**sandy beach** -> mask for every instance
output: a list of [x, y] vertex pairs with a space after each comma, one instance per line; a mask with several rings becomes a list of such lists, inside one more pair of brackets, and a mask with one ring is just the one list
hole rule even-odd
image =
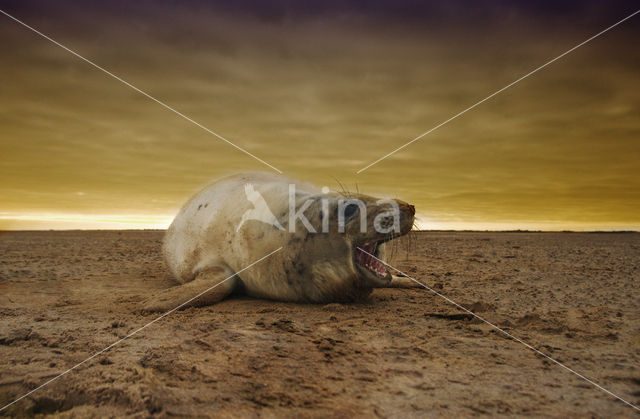
[[[639, 412], [463, 311], [425, 288], [377, 289], [367, 301], [351, 304], [306, 305], [233, 297], [213, 306], [176, 311], [3, 411], [7, 416], [106, 417], [300, 417], [468, 417], [473, 416], [636, 417]], [[423, 232], [401, 240], [391, 260], [391, 264], [629, 402], [640, 405], [640, 234]], [[0, 232], [0, 403], [4, 405], [158, 317], [140, 312], [141, 303], [150, 293], [173, 285], [160, 256], [162, 231], [72, 231], [64, 232]]]

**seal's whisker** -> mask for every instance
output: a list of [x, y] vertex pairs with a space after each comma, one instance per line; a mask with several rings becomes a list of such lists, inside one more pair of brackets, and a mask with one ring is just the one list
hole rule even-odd
[[340, 182], [336, 177], [335, 179], [338, 184], [339, 184], [341, 191], [341, 193], [344, 197], [349, 198], [352, 196], [351, 192], [346, 188], [342, 182]]
[[340, 194], [346, 197], [346, 190], [343, 183], [337, 178], [335, 176], [331, 176], [333, 180], [337, 183], [340, 190]]
[[398, 244], [397, 240], [393, 240], [399, 236], [394, 232], [391, 234], [392, 248], [392, 259], [393, 257], [394, 259], [398, 249]]
[[408, 259], [408, 247], [411, 240], [410, 237], [407, 237], [407, 239], [402, 241], [401, 247], [405, 254], [405, 260]]
[[414, 226], [415, 228], [415, 221], [414, 221], [412, 229], [407, 235], [406, 250], [406, 260], [410, 259], [409, 258], [409, 254], [413, 247], [415, 242], [414, 238], [415, 233], [416, 233], [413, 229]]

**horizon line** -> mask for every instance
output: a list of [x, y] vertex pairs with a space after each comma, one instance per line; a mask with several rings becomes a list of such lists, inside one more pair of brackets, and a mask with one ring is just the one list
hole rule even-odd
[[[164, 214], [89, 214], [67, 213], [21, 213], [0, 211], [0, 231], [71, 231], [166, 230], [176, 215]], [[551, 232], [570, 231], [581, 231], [585, 232], [602, 231], [640, 231], [640, 221], [585, 221], [561, 220], [468, 220], [439, 218], [437, 214], [428, 214], [418, 213], [415, 227], [417, 231], [547, 231]]]
[[[621, 229], [617, 230], [613, 229], [577, 230], [571, 229], [552, 230], [536, 229], [524, 229], [518, 228], [516, 229], [419, 229], [411, 230], [411, 232], [421, 233], [440, 232], [473, 232], [517, 233], [521, 232], [524, 233], [617, 233], [640, 233], [640, 229], [636, 230], [632, 229]], [[132, 232], [137, 231], [164, 232], [168, 228], [135, 228], [113, 229], [89, 228], [50, 229], [10, 229], [0, 228], [0, 233], [17, 232], [17, 233], [40, 232]]]

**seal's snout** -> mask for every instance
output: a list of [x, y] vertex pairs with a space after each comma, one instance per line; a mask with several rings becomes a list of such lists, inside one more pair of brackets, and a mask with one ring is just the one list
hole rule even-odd
[[415, 207], [412, 205], [409, 204], [405, 204], [400, 207], [401, 212], [409, 218], [413, 218], [415, 215]]
[[413, 216], [415, 215], [415, 208], [413, 205], [409, 204], [408, 203], [401, 200], [396, 199], [395, 201], [397, 202], [402, 212], [405, 212]]
[[412, 227], [414, 222], [415, 214], [415, 207], [412, 205], [400, 200], [395, 200], [398, 204], [400, 209], [401, 219], [401, 234], [406, 234]]

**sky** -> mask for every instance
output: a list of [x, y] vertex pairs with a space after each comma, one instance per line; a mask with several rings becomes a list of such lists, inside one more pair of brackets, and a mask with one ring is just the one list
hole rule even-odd
[[[634, 17], [364, 171], [357, 171], [639, 9], [637, 1], [469, 2], [366, 1], [348, 2], [243, 1], [29, 2], [0, 0], [0, 8], [282, 171], [285, 176], [339, 189], [339, 184], [373, 195], [399, 198], [416, 205], [419, 227], [426, 229], [640, 230], [640, 14]], [[212, 179], [247, 171], [274, 171], [265, 165], [17, 23], [0, 14], [0, 229], [166, 228], [184, 201]]]

